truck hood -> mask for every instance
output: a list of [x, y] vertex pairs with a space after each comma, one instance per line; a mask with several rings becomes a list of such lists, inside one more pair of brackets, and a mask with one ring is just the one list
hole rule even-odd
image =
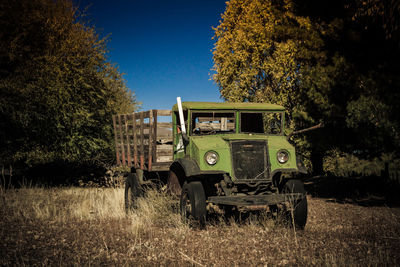
[[229, 139], [227, 139], [220, 135], [206, 135], [202, 136], [193, 136], [191, 137], [191, 141], [198, 149], [202, 150], [206, 149], [207, 150], [211, 150], [228, 149], [229, 147]]
[[270, 148], [282, 149], [286, 149], [290, 150], [294, 148], [287, 140], [285, 136], [281, 136], [254, 134], [227, 134], [223, 135], [211, 135], [195, 136], [191, 136], [191, 139], [194, 145], [199, 149], [204, 150], [202, 149], [210, 150], [229, 149], [229, 141], [238, 140], [268, 140], [268, 144]]

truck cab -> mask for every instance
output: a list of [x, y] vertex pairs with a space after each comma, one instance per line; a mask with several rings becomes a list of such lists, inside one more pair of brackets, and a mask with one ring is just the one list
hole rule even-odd
[[[270, 207], [288, 201], [293, 197], [306, 204], [304, 187], [300, 180], [295, 179], [296, 174], [306, 171], [296, 156], [295, 148], [288, 142], [284, 133], [285, 117], [285, 109], [279, 105], [260, 103], [220, 103], [198, 102], [182, 102], [182, 109], [186, 132], [182, 132], [178, 104], [173, 107], [172, 112], [174, 162], [171, 166], [168, 182], [174, 193], [183, 195], [184, 201], [190, 202], [190, 195], [195, 198], [195, 194], [189, 184], [197, 182], [197, 188], [203, 187], [205, 201], [216, 204], [233, 206], [241, 209], [252, 209], [258, 207]], [[300, 228], [304, 227], [307, 211], [303, 206], [302, 216], [297, 221]], [[196, 207], [188, 207], [195, 217], [199, 217], [195, 212]], [[185, 209], [190, 203], [181, 203], [181, 209]]]
[[[204, 174], [215, 173], [228, 174], [233, 183], [278, 183], [280, 178], [276, 175], [301, 172], [296, 160], [295, 148], [288, 142], [284, 134], [285, 118], [284, 114], [285, 110], [282, 106], [270, 104], [236, 103], [216, 103], [194, 102], [184, 102], [182, 106], [186, 118], [188, 143], [185, 147], [180, 125], [177, 106], [173, 107], [173, 137], [174, 160], [183, 159], [183, 161], [191, 161], [197, 172]], [[190, 174], [195, 170], [188, 170]]]

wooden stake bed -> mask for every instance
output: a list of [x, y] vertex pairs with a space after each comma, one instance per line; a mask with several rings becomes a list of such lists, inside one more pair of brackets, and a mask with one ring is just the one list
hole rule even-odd
[[171, 110], [151, 110], [129, 114], [125, 114], [113, 115], [113, 121], [115, 140], [117, 165], [124, 166], [133, 167], [149, 171], [168, 171], [169, 167], [173, 160], [172, 129], [172, 122], [158, 122], [160, 116], [167, 116], [171, 117]]

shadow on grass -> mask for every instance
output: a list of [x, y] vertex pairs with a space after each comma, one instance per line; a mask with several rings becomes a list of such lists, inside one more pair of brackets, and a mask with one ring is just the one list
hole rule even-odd
[[400, 201], [399, 186], [396, 184], [386, 182], [383, 178], [378, 176], [362, 177], [345, 177], [323, 176], [314, 177], [303, 179], [306, 191], [310, 195], [314, 197], [324, 198], [331, 202], [356, 204], [362, 206], [400, 206]]

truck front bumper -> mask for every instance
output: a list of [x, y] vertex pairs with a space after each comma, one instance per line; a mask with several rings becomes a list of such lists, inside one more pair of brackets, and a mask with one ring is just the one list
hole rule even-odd
[[232, 196], [213, 196], [208, 198], [208, 202], [214, 204], [236, 206], [241, 208], [252, 209], [260, 209], [267, 208], [268, 206], [280, 204], [285, 203], [295, 203], [306, 197], [303, 193], [288, 193], [286, 194], [280, 194], [258, 195]]

